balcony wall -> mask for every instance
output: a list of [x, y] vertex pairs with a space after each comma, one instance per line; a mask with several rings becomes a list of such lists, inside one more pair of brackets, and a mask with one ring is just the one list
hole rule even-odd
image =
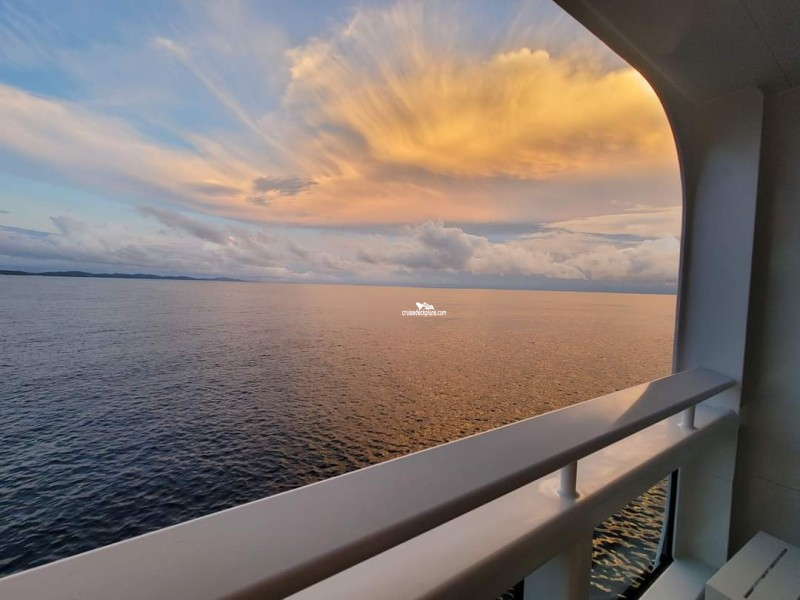
[[758, 196], [757, 229], [749, 326], [741, 409], [742, 423], [735, 477], [731, 550], [739, 549], [756, 531], [763, 530], [796, 545], [800, 543], [800, 449], [800, 86], [782, 93], [766, 96]]
[[[734, 463], [721, 459], [713, 466], [720, 484], [715, 492], [714, 479], [685, 470], [682, 478], [688, 488], [705, 487], [699, 498], [725, 498], [721, 485], [731, 472], [733, 497], [730, 527], [723, 527], [730, 554], [760, 529], [794, 543], [800, 543], [800, 329], [800, 89], [800, 47], [797, 36], [800, 14], [796, 0], [691, 1], [625, 0], [598, 3], [590, 0], [555, 0], [559, 4], [648, 78], [667, 108], [681, 155], [685, 212], [684, 247], [675, 364], [679, 370], [701, 363], [742, 381], [742, 390], [732, 390], [725, 399], [727, 406], [741, 408], [742, 424]], [[677, 542], [676, 553], [698, 558], [713, 566], [721, 557], [704, 540], [724, 538], [721, 525], [715, 536], [703, 535]], [[718, 513], [727, 509], [714, 500], [706, 509]]]

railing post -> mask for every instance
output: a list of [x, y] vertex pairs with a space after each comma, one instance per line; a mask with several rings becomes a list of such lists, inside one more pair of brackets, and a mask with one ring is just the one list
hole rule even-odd
[[592, 545], [593, 532], [588, 532], [580, 535], [576, 541], [526, 578], [524, 585], [524, 600], [589, 600], [591, 588]]
[[680, 427], [685, 430], [690, 431], [695, 429], [695, 406], [691, 406], [685, 410], [681, 414]]
[[565, 498], [574, 499], [578, 497], [579, 495], [577, 491], [577, 461], [575, 461], [562, 468], [560, 474], [560, 484], [558, 490], [559, 495]]

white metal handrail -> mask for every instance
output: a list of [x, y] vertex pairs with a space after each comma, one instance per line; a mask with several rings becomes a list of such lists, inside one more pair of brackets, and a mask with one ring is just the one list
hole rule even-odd
[[292, 594], [520, 488], [692, 406], [736, 384], [730, 378], [705, 369], [694, 369], [354, 472], [95, 550], [0, 580], [0, 596], [21, 600], [68, 596], [89, 600], [105, 598], [275, 598]]
[[[559, 494], [560, 476], [555, 473], [520, 488], [290, 596], [289, 600], [372, 600], [495, 598], [524, 579], [526, 598], [551, 599], [589, 598], [593, 531], [600, 523], [715, 443], [718, 434], [726, 434], [737, 427], [737, 414], [725, 408], [698, 407], [696, 427], [688, 431], [680, 427], [678, 416], [660, 422], [583, 459], [578, 498], [568, 499]], [[548, 561], [565, 552], [565, 563], [548, 569]]]

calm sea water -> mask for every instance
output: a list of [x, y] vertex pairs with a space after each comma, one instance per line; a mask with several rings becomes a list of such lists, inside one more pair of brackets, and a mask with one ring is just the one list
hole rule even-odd
[[[669, 374], [675, 301], [674, 296], [409, 288], [81, 279], [0, 276], [0, 574], [7, 574], [580, 401]], [[400, 311], [415, 309], [418, 301], [448, 312], [446, 317], [403, 317]]]

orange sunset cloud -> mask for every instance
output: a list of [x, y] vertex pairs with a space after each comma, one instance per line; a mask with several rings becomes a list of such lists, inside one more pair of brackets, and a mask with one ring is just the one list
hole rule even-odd
[[[555, 53], [522, 36], [487, 46], [471, 44], [467, 27], [452, 27], [454, 7], [410, 1], [385, 9], [359, 8], [348, 22], [285, 52], [287, 81], [279, 109], [259, 115], [250, 114], [214, 71], [180, 41], [156, 36], [153, 48], [183, 65], [242, 127], [240, 132], [186, 133], [190, 147], [170, 147], [148, 139], [125, 122], [110, 116], [96, 115], [67, 101], [43, 98], [7, 87], [0, 88], [0, 109], [12, 125], [0, 134], [0, 144], [46, 163], [85, 184], [139, 193], [157, 190], [176, 203], [219, 216], [262, 222], [320, 225], [417, 222], [432, 219], [484, 222], [563, 219], [571, 216], [562, 210], [577, 193], [558, 186], [589, 186], [629, 178], [631, 173], [652, 175], [660, 187], [676, 170], [675, 149], [664, 113], [652, 90], [635, 70], [620, 64], [609, 66], [584, 49], [566, 47]], [[525, 181], [542, 183], [537, 189], [520, 187]], [[622, 208], [642, 202], [633, 197]]]
[[[145, 24], [117, 47], [90, 46], [41, 57], [44, 65], [74, 87], [41, 89], [39, 74], [30, 86], [0, 81], [0, 155], [8, 172], [59, 187], [42, 202], [39, 187], [20, 183], [37, 208], [2, 218], [12, 228], [0, 231], [0, 254], [34, 260], [58, 260], [68, 255], [90, 264], [101, 260], [181, 271], [227, 272], [285, 280], [475, 282], [501, 277], [674, 283], [679, 250], [681, 188], [674, 142], [662, 106], [645, 79], [548, 2], [463, 3], [401, 0], [390, 3], [326, 4], [330, 18], [299, 12], [296, 22], [282, 12], [248, 2], [185, 5], [169, 24]], [[33, 38], [30, 51], [45, 42]]]

